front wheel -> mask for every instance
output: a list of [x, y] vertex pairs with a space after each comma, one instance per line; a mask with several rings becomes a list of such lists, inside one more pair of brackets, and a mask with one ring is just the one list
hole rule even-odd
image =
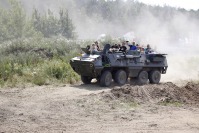
[[150, 72], [149, 75], [149, 79], [150, 83], [154, 84], [158, 84], [159, 83], [161, 78], [161, 74], [160, 71], [156, 70], [154, 70]]
[[92, 79], [91, 77], [85, 76], [81, 76], [81, 79], [84, 84], [90, 84]]
[[112, 79], [112, 75], [110, 71], [104, 71], [101, 76], [100, 79], [100, 86], [105, 87], [107, 87], [111, 85]]

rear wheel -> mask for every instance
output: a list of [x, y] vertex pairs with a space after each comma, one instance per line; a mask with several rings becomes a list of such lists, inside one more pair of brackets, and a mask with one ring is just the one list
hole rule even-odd
[[126, 83], [127, 79], [127, 73], [123, 70], [118, 70], [114, 76], [114, 78], [115, 82], [119, 84], [120, 85], [124, 85]]
[[150, 83], [154, 84], [158, 84], [159, 83], [161, 78], [161, 74], [160, 71], [156, 70], [154, 70], [150, 72], [149, 75], [149, 79]]
[[100, 86], [105, 87], [107, 87], [111, 85], [112, 79], [112, 75], [110, 71], [104, 71], [101, 76], [100, 79]]
[[138, 76], [137, 78], [138, 82], [138, 84], [143, 85], [143, 84], [147, 84], [148, 80], [148, 72], [146, 71], [141, 71]]
[[81, 76], [81, 79], [84, 84], [90, 84], [92, 79], [91, 77], [87, 76]]

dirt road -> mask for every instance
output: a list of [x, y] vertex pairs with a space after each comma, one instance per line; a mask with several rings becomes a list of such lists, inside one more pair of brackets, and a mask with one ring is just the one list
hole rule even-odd
[[[127, 100], [121, 100], [124, 96], [123, 94], [118, 97], [117, 91], [121, 93], [116, 87], [116, 91], [109, 88], [101, 88], [94, 84], [91, 85], [68, 85], [61, 87], [45, 86], [39, 87], [25, 88], [3, 89], [0, 90], [0, 133], [42, 132], [51, 133], [57, 132], [74, 133], [135, 133], [174, 133], [195, 133], [199, 132], [199, 110], [198, 106], [175, 102], [167, 104], [154, 102], [153, 98], [157, 100], [157, 94], [154, 98], [151, 94], [146, 92], [148, 89], [138, 89], [139, 93], [140, 94], [132, 98], [143, 99], [139, 96], [141, 93], [145, 97], [149, 94], [153, 102], [150, 101], [146, 102], [137, 102], [126, 99]], [[131, 90], [127, 93], [124, 91], [125, 99], [126, 95], [130, 94]], [[164, 88], [165, 85], [160, 85], [159, 89]], [[135, 88], [131, 89], [135, 92]], [[111, 98], [109, 94], [113, 94]], [[156, 88], [153, 85], [152, 88]]]

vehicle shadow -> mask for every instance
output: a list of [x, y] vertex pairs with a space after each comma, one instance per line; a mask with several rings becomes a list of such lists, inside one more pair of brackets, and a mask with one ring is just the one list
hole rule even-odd
[[[71, 87], [78, 88], [79, 89], [83, 89], [92, 91], [96, 91], [103, 90], [112, 89], [116, 87], [122, 87], [113, 81], [112, 82], [111, 86], [109, 87], [101, 87], [99, 83], [96, 81], [94, 81], [90, 84], [83, 84], [82, 82], [80, 83], [75, 85], [71, 85]], [[127, 83], [124, 85], [130, 85], [134, 86], [135, 85], [139, 85], [137, 83], [129, 79], [128, 79]]]
[[92, 84], [83, 84], [83, 83], [76, 85], [72, 85], [70, 86], [78, 89], [83, 89], [92, 91], [96, 91], [103, 90], [111, 89], [115, 86], [113, 85], [112, 85], [109, 87], [102, 87], [98, 84], [100, 83], [94, 82], [90, 83]]

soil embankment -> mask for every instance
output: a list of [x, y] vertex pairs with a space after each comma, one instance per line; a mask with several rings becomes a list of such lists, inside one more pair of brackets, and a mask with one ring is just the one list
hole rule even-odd
[[186, 86], [180, 87], [171, 82], [168, 82], [166, 83], [151, 85], [152, 84], [141, 86], [134, 86], [126, 85], [121, 87], [117, 87], [113, 88], [110, 92], [105, 95], [104, 96], [111, 99], [118, 99], [128, 101], [132, 101], [140, 103], [159, 103], [161, 102], [170, 103], [178, 102], [184, 104], [195, 105], [199, 105], [199, 84], [192, 83], [190, 82], [185, 85]]

